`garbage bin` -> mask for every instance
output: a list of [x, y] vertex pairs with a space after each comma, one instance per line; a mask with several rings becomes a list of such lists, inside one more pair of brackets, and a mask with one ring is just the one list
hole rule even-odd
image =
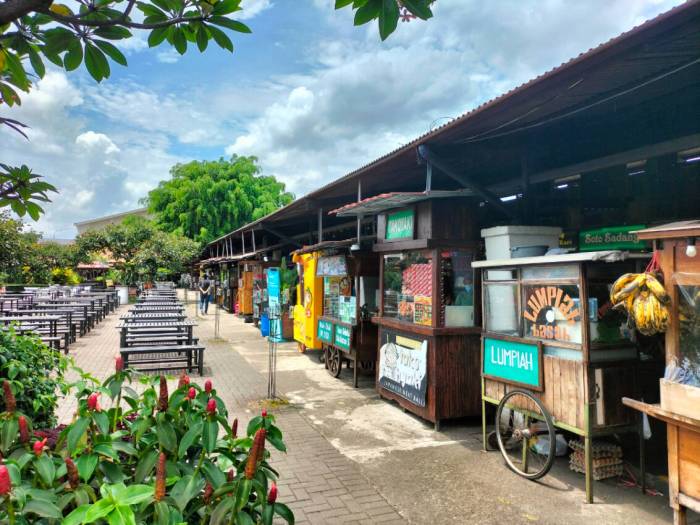
[[129, 292], [128, 294], [129, 288], [126, 286], [115, 286], [119, 298], [120, 304], [120, 305], [124, 305], [128, 304], [129, 300]]
[[267, 313], [263, 313], [261, 316], [260, 321], [260, 326], [261, 334], [264, 338], [265, 337], [269, 336], [270, 328], [270, 322], [269, 317]]

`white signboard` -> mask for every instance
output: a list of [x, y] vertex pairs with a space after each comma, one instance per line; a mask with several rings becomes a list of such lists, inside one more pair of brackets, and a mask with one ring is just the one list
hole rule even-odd
[[[426, 402], [427, 380], [426, 369], [428, 341], [419, 341], [392, 334], [387, 334], [387, 342], [380, 348], [379, 371], [379, 382], [382, 387], [410, 401], [418, 406], [424, 407]], [[399, 343], [405, 343], [405, 346]]]

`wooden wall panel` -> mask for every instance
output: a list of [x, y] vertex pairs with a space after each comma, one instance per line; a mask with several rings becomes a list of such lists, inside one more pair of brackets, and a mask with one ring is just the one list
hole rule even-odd
[[679, 426], [678, 431], [678, 455], [679, 473], [680, 491], [684, 494], [696, 499], [700, 499], [700, 434]]

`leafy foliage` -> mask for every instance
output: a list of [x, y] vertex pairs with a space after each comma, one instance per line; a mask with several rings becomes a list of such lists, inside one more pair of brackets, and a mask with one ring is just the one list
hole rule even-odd
[[62, 268], [61, 267], [52, 269], [51, 274], [51, 281], [53, 284], [64, 285], [76, 285], [80, 283], [80, 278], [76, 272], [71, 268], [66, 267]]
[[[132, 372], [118, 369], [99, 386], [87, 373], [72, 386], [78, 400], [78, 407], [74, 421], [61, 432], [55, 446], [22, 435], [19, 412], [0, 413], [0, 446], [10, 483], [0, 487], [0, 523], [46, 523], [62, 519], [64, 525], [87, 523], [129, 524], [148, 523], [171, 525], [184, 523], [217, 525], [226, 523], [271, 525], [275, 514], [293, 525], [295, 517], [287, 506], [276, 501], [277, 488], [272, 486], [278, 475], [270, 465], [265, 443], [281, 451], [287, 450], [272, 415], [257, 416], [250, 421], [245, 436], [239, 437], [228, 422], [226, 408], [214, 389], [202, 389], [182, 376], [178, 388], [169, 396], [164, 378], [160, 378], [160, 393], [154, 387], [159, 378], [142, 377], [146, 389], [139, 395], [131, 386]], [[110, 409], [100, 408], [99, 397], [111, 400]]]
[[131, 286], [139, 281], [152, 281], [158, 278], [172, 277], [186, 270], [189, 263], [199, 254], [200, 244], [177, 233], [169, 233], [159, 230], [154, 223], [143, 217], [129, 217], [121, 223], [110, 225], [102, 229], [85, 232], [76, 238], [76, 250], [81, 260], [93, 260], [100, 257], [114, 260], [115, 270], [109, 278]]
[[[55, 187], [41, 179], [41, 176], [34, 174], [30, 168], [25, 165], [18, 167], [12, 167], [5, 164], [0, 164], [0, 209], [9, 206], [20, 218], [28, 214], [33, 220], [37, 220], [44, 209], [37, 202], [50, 202], [48, 193], [57, 191]], [[2, 71], [3, 53], [8, 53], [2, 49], [2, 41], [0, 37], [0, 104], [2, 104], [4, 94], [2, 80]], [[0, 119], [1, 125], [4, 119]]]
[[340, 9], [350, 6], [355, 12], [354, 24], [357, 26], [365, 24], [373, 20], [377, 20], [381, 39], [385, 40], [396, 30], [399, 20], [407, 22], [414, 18], [426, 20], [433, 16], [430, 6], [436, 0], [335, 0], [335, 8]]
[[[57, 351], [47, 346], [34, 336], [17, 336], [12, 328], [8, 331], [0, 331], [0, 381], [9, 380], [15, 396], [18, 410], [25, 414], [31, 414], [35, 427], [52, 427], [55, 423], [55, 411], [57, 402], [56, 393], [65, 389], [64, 375], [67, 365], [66, 359]], [[6, 399], [0, 405], [5, 409]]]
[[205, 243], [248, 223], [264, 216], [291, 202], [295, 196], [285, 190], [285, 185], [273, 176], [263, 176], [256, 157], [234, 156], [229, 161], [222, 159], [215, 161], [195, 161], [185, 164], [178, 164], [171, 169], [171, 179], [162, 182], [148, 194], [147, 202], [150, 211], [156, 215], [158, 225], [166, 231], [175, 232]]

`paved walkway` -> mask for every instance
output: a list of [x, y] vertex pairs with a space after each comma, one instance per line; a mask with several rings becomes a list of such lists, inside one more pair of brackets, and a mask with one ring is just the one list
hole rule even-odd
[[[291, 505], [299, 523], [376, 523], [459, 524], [468, 523], [625, 524], [629, 523], [662, 524], [672, 521], [666, 497], [642, 497], [639, 491], [618, 486], [615, 481], [595, 483], [596, 505], [584, 505], [583, 477], [568, 470], [566, 461], [558, 461], [551, 474], [538, 484], [524, 480], [506, 470], [498, 454], [481, 452], [480, 419], [446, 425], [440, 433], [419, 419], [378, 398], [372, 377], [361, 377], [360, 388], [352, 389], [350, 372], [344, 370], [339, 380], [331, 377], [314, 354], [299, 355], [294, 344], [278, 345], [277, 393], [289, 401], [289, 405], [272, 408], [288, 444], [288, 454], [275, 454], [273, 465], [280, 470], [280, 500]], [[220, 339], [214, 339], [215, 316], [211, 308], [208, 316], [200, 318], [195, 333], [206, 346], [205, 376], [196, 382], [211, 378], [230, 411], [244, 423], [259, 411], [259, 401], [267, 396], [268, 345], [255, 328], [222, 311], [220, 319]], [[70, 349], [80, 366], [101, 378], [111, 373], [119, 342], [114, 325], [119, 315], [113, 315], [95, 331]], [[69, 418], [74, 408], [67, 404], [61, 410], [62, 417]], [[700, 523], [694, 516], [689, 523]], [[194, 305], [188, 311], [194, 317]]]

